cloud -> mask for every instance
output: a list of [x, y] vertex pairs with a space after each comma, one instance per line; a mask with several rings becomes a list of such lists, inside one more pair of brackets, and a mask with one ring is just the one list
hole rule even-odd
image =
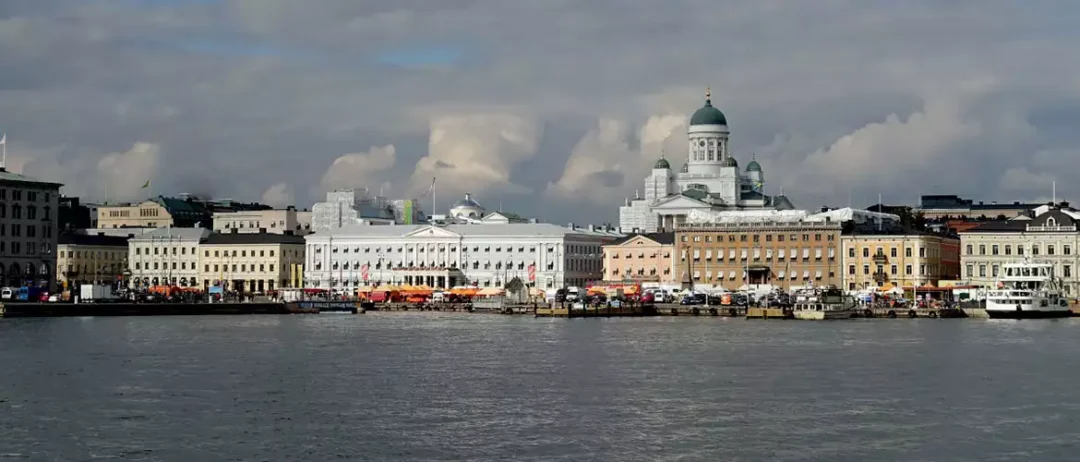
[[262, 193], [261, 200], [264, 203], [279, 208], [283, 208], [291, 205], [295, 205], [295, 198], [292, 187], [285, 183], [276, 183]]
[[383, 146], [374, 146], [365, 152], [346, 154], [335, 159], [323, 175], [319, 184], [322, 192], [340, 188], [369, 188], [382, 184], [385, 180], [380, 178], [381, 174], [394, 166], [396, 159], [396, 149], [392, 144]]
[[157, 176], [161, 148], [157, 144], [142, 142], [136, 142], [130, 150], [123, 152], [117, 152], [108, 154], [98, 161], [97, 166], [98, 181], [108, 185], [110, 199], [132, 200], [142, 198], [148, 194], [142, 188], [148, 181], [153, 182]]
[[642, 185], [644, 178], [661, 155], [668, 157], [676, 170], [686, 156], [685, 117], [676, 115], [653, 115], [634, 133], [627, 122], [613, 119], [600, 119], [597, 127], [586, 134], [573, 149], [560, 178], [548, 185], [546, 192], [551, 197], [564, 201], [592, 203], [598, 205], [617, 205], [620, 199], [628, 196], [630, 191]]
[[411, 176], [409, 192], [410, 198], [426, 194], [433, 178], [437, 178], [436, 183], [437, 194], [459, 195], [469, 192], [480, 194], [487, 192], [504, 193], [528, 193], [529, 188], [516, 183], [512, 179], [515, 167], [536, 154], [543, 128], [534, 122], [518, 115], [506, 113], [473, 113], [437, 116], [431, 120], [427, 155], [419, 159]]

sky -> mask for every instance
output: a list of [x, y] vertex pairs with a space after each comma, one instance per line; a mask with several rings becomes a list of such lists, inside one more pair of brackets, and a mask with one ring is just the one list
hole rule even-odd
[[[879, 194], [886, 203], [915, 203], [921, 194], [956, 194], [978, 201], [1047, 200], [1055, 180], [1058, 199], [1070, 199], [1080, 191], [1080, 114], [1080, 5], [1062, 0], [908, 0], [729, 1], [707, 0], [440, 0], [6, 0], [0, 3], [0, 130], [8, 134], [8, 169], [66, 185], [62, 192], [92, 200], [129, 200], [182, 193], [309, 207], [331, 188], [363, 188], [392, 197], [412, 197], [442, 213], [467, 192], [490, 210], [501, 209], [557, 223], [618, 223], [618, 206], [643, 187], [643, 178], [662, 153], [677, 169], [686, 157], [686, 120], [703, 103], [706, 86], [730, 123], [732, 152], [743, 166], [755, 156], [764, 169], [766, 194], [782, 192], [801, 208], [874, 204]], [[435, 195], [426, 194], [435, 177]]]

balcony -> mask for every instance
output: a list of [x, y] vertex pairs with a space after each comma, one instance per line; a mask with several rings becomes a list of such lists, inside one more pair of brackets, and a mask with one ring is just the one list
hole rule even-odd
[[883, 283], [889, 280], [888, 275], [886, 272], [882, 271], [880, 272], [874, 272], [872, 275], [875, 282]]
[[888, 257], [884, 254], [875, 254], [872, 258], [874, 263], [877, 264], [884, 264], [888, 262]]

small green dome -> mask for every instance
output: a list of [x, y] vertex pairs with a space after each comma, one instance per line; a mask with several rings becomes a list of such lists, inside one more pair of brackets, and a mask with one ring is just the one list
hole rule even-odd
[[724, 159], [722, 165], [724, 167], [739, 167], [735, 158], [729, 156]]
[[694, 113], [690, 120], [690, 125], [727, 125], [726, 117], [720, 110], [712, 106], [710, 99], [706, 99], [705, 105]]
[[757, 160], [753, 160], [747, 165], [746, 170], [748, 172], [759, 172], [761, 171], [761, 167], [758, 162], [755, 161]]
[[654, 169], [670, 169], [670, 165], [668, 161], [664, 158], [662, 156], [656, 163], [654, 167]]

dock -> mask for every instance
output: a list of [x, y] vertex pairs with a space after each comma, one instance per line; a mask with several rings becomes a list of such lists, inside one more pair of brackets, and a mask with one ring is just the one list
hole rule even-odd
[[576, 318], [623, 317], [632, 317], [655, 316], [657, 315], [656, 307], [652, 305], [626, 305], [628, 306], [614, 307], [607, 306], [599, 307], [587, 307], [583, 309], [574, 309], [564, 306], [538, 307], [535, 310], [535, 317]]
[[793, 316], [790, 311], [783, 308], [775, 307], [752, 307], [747, 309], [746, 316], [747, 319], [793, 319]]

